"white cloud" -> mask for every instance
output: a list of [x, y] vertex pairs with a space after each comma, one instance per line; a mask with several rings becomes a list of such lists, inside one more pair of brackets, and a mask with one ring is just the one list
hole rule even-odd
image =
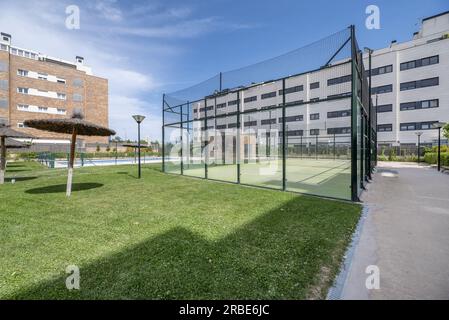
[[154, 89], [157, 85], [155, 81], [150, 74], [147, 75], [128, 69], [109, 68], [102, 66], [98, 68], [98, 72], [104, 77], [108, 79], [113, 88], [115, 93], [136, 93], [148, 90]]
[[210, 33], [218, 31], [224, 31], [228, 30], [233, 31], [235, 30], [252, 28], [253, 26], [247, 24], [227, 23], [216, 17], [206, 17], [208, 18], [195, 19], [172, 23], [151, 27], [114, 27], [110, 29], [112, 32], [124, 35], [128, 35], [152, 38], [191, 38]]
[[206, 18], [186, 21], [174, 24], [169, 24], [161, 26], [137, 28], [135, 27], [116, 27], [112, 29], [113, 31], [121, 34], [145, 37], [154, 38], [186, 38], [195, 37], [205, 33], [213, 31], [214, 25], [213, 26], [214, 18]]
[[123, 13], [122, 12], [119, 8], [115, 6], [116, 2], [115, 0], [100, 0], [95, 3], [94, 7], [100, 15], [102, 17], [106, 19], [111, 21], [116, 22], [122, 21], [123, 17]]
[[145, 139], [149, 137], [152, 141], [156, 139], [161, 140], [161, 115], [150, 112], [152, 106], [147, 102], [134, 97], [130, 97], [122, 95], [111, 94], [110, 96], [109, 103], [110, 108], [109, 113], [110, 127], [117, 131], [119, 136], [123, 139], [131, 138], [132, 139], [136, 137], [137, 127], [136, 123], [132, 117], [132, 115], [138, 114], [146, 116], [146, 118], [141, 125], [141, 137]]

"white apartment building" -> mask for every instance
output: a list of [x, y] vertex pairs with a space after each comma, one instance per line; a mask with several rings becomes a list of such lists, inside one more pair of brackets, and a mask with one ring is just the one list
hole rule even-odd
[[[449, 11], [422, 20], [420, 31], [415, 33], [412, 40], [404, 43], [392, 42], [389, 47], [372, 51], [372, 102], [377, 111], [378, 146], [406, 146], [417, 145], [417, 133], [422, 131], [421, 144], [436, 144], [438, 131], [432, 127], [432, 122], [449, 122]], [[332, 63], [318, 70], [285, 78], [286, 128], [287, 145], [294, 149], [307, 145], [324, 144], [332, 145], [334, 141], [341, 146], [350, 145], [351, 121], [351, 64], [349, 58]], [[199, 142], [203, 138], [199, 131], [214, 129], [221, 131], [236, 131], [238, 120], [243, 132], [256, 132], [261, 129], [266, 132], [272, 132], [266, 143], [275, 143], [282, 133], [282, 110], [278, 107], [283, 105], [283, 80], [276, 80], [239, 88], [229, 91], [225, 90], [214, 96], [191, 102], [188, 107], [187, 124], [191, 135], [188, 139]], [[364, 56], [365, 70], [369, 69], [367, 52]], [[241, 120], [236, 118], [237, 106], [242, 115]], [[203, 120], [206, 116], [216, 118], [207, 121], [207, 126]], [[448, 140], [443, 138], [443, 143]]]
[[[417, 143], [417, 132], [422, 132], [421, 141], [428, 144], [435, 143], [439, 132], [432, 128], [431, 124], [438, 121], [449, 122], [449, 11], [423, 19], [420, 30], [414, 34], [412, 40], [402, 43], [392, 41], [389, 47], [375, 50], [372, 55], [372, 82], [373, 104], [377, 105], [378, 145], [402, 146], [413, 145]], [[368, 70], [368, 55], [364, 54], [365, 65]]]

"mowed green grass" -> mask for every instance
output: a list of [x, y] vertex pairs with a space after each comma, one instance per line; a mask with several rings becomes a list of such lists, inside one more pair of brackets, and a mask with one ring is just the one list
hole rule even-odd
[[[359, 205], [281, 192], [223, 183], [161, 173], [158, 165], [144, 166], [142, 180], [136, 179], [136, 166], [89, 167], [75, 170], [73, 193], [69, 199], [65, 195], [66, 170], [42, 169], [37, 163], [9, 163], [6, 177], [15, 177], [16, 183], [8, 182], [0, 187], [0, 298], [5, 299], [218, 299], [286, 299], [324, 298], [338, 270], [346, 247], [359, 218], [361, 209]], [[80, 290], [67, 290], [65, 285], [67, 265], [77, 265], [80, 269]]]

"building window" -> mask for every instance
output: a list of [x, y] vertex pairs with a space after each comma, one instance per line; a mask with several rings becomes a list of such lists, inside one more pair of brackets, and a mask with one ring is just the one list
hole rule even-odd
[[18, 110], [23, 111], [28, 111], [29, 107], [29, 105], [19, 104], [18, 103], [17, 108]]
[[372, 91], [372, 95], [379, 94], [389, 93], [392, 92], [392, 86], [391, 84], [389, 85], [385, 85], [372, 88], [371, 93]]
[[203, 107], [199, 109], [200, 112], [209, 111], [213, 110], [213, 106], [209, 106], [205, 108]]
[[[285, 94], [288, 94], [296, 92], [300, 92], [304, 90], [304, 89], [303, 85], [298, 85], [300, 86], [296, 86], [288, 88], [285, 89]], [[279, 90], [279, 95], [283, 95], [284, 91], [284, 90], [280, 89], [282, 90]]]
[[427, 130], [434, 129], [432, 128], [432, 124], [436, 123], [438, 121], [428, 121], [426, 122], [421, 122], [405, 123], [401, 123], [400, 126], [400, 130], [403, 131], [425, 130]]
[[[292, 122], [303, 121], [304, 116], [302, 115], [296, 115], [294, 116], [289, 116], [285, 117], [285, 121], [288, 122]], [[279, 123], [282, 123], [283, 119], [281, 116], [278, 120], [279, 120]]]
[[378, 105], [376, 108], [377, 113], [391, 112], [392, 110], [392, 104], [387, 104], [385, 105]]
[[392, 130], [392, 124], [379, 124], [377, 127], [377, 132], [391, 132]]
[[383, 66], [376, 68], [372, 69], [371, 72], [371, 76], [375, 76], [384, 74], [389, 73], [391, 73], [393, 70], [393, 65], [385, 65], [387, 66]]
[[9, 86], [8, 85], [8, 80], [0, 80], [0, 89], [3, 90], [8, 90]]
[[343, 93], [335, 94], [327, 96], [328, 99], [330, 99], [342, 97], [350, 97], [352, 94], [352, 92], [347, 92]]
[[270, 119], [265, 119], [261, 120], [261, 125], [277, 124], [276, 123], [276, 119], [274, 118]]
[[4, 50], [7, 51], [7, 46], [3, 44], [0, 44], [0, 50]]
[[[303, 130], [290, 130], [288, 131], [287, 132], [287, 136], [303, 136]], [[282, 135], [282, 132], [280, 132], [280, 135]]]
[[57, 93], [57, 98], [62, 100], [66, 100], [66, 94], [64, 93]]
[[439, 56], [437, 55], [433, 56], [415, 60], [405, 62], [400, 64], [400, 70], [403, 71], [411, 69], [430, 65], [437, 64], [439, 63]]
[[18, 124], [17, 122], [17, 127], [20, 128], [27, 128], [27, 126], [25, 126], [23, 122], [19, 122]]
[[8, 108], [8, 99], [4, 98], [2, 99], [0, 99], [0, 108], [4, 108], [2, 109]]
[[222, 125], [218, 125], [217, 124], [216, 129], [226, 129], [226, 124]]
[[317, 97], [316, 98], [312, 98], [311, 97], [310, 102], [317, 102], [321, 99]]
[[[289, 106], [301, 104], [305, 101], [302, 100], [297, 100], [293, 101], [285, 103], [286, 106]], [[282, 106], [282, 104], [279, 105]]]
[[257, 101], [257, 96], [254, 96], [250, 97], [244, 98], [244, 102], [247, 103], [255, 101]]
[[251, 108], [244, 110], [245, 113], [254, 112], [252, 111], [257, 111], [257, 108]]
[[28, 72], [27, 70], [19, 69], [17, 71], [17, 75], [26, 77], [28, 76]]
[[318, 113], [312, 113], [314, 114], [310, 114], [310, 120], [318, 120], [320, 117], [319, 118], [320, 114]]
[[427, 100], [411, 102], [401, 103], [400, 106], [400, 110], [403, 111], [415, 110], [420, 109], [435, 108], [439, 107], [439, 99], [435, 99], [431, 100]]
[[18, 87], [17, 90], [18, 93], [27, 94], [28, 94], [29, 89], [28, 88]]
[[228, 102], [228, 106], [235, 105], [237, 105], [239, 101], [240, 100], [232, 100]]
[[244, 126], [255, 126], [257, 125], [257, 121], [246, 121], [245, 123], [244, 121]]
[[66, 84], [66, 80], [61, 78], [57, 78], [57, 83]]
[[310, 129], [310, 135], [313, 136], [318, 136], [319, 134], [320, 129]]
[[352, 80], [352, 75], [348, 75], [339, 77], [336, 78], [328, 79], [327, 84], [329, 86], [340, 84], [353, 81]]
[[46, 107], [38, 107], [38, 111], [41, 112], [48, 112], [48, 108]]
[[268, 93], [266, 93], [261, 95], [261, 99], [265, 99], [269, 98], [276, 97], [276, 91]]
[[0, 61], [0, 72], [7, 72], [8, 70], [8, 66], [7, 62], [4, 61]]
[[351, 133], [351, 127], [338, 127], [336, 128], [328, 128], [327, 131], [328, 134], [347, 134]]
[[433, 77], [435, 78], [430, 78], [421, 80], [413, 81], [402, 83], [400, 85], [400, 90], [403, 91], [421, 88], [433, 86], [438, 86], [439, 84], [439, 77]]
[[351, 115], [351, 110], [349, 109], [345, 110], [336, 111], [328, 112], [327, 114], [327, 118], [334, 118], [343, 117], [347, 117]]
[[226, 103], [220, 103], [222, 104], [217, 104], [216, 107], [218, 109], [225, 108], [226, 107]]
[[77, 78], [73, 80], [73, 85], [77, 87], [82, 87], [83, 85], [83, 80], [78, 78]]
[[38, 73], [38, 79], [45, 80], [47, 80], [48, 74], [40, 73]]
[[310, 83], [310, 89], [316, 89], [320, 87], [320, 82], [313, 82], [315, 83]]

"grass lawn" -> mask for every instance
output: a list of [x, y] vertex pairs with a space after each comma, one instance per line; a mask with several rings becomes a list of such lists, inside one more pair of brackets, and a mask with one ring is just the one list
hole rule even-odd
[[[141, 180], [136, 179], [136, 167], [130, 166], [93, 167], [75, 170], [73, 193], [69, 199], [65, 195], [66, 170], [46, 169], [35, 163], [16, 162], [8, 165], [7, 176], [16, 178], [15, 184], [9, 182], [0, 187], [0, 298], [27, 299], [131, 299], [138, 298], [161, 299], [283, 299], [324, 298], [337, 272], [345, 250], [362, 210], [359, 205], [316, 198], [284, 192], [253, 188], [161, 173], [158, 166], [144, 166]], [[65, 285], [67, 265], [76, 265], [80, 268], [81, 290], [67, 290]]]

